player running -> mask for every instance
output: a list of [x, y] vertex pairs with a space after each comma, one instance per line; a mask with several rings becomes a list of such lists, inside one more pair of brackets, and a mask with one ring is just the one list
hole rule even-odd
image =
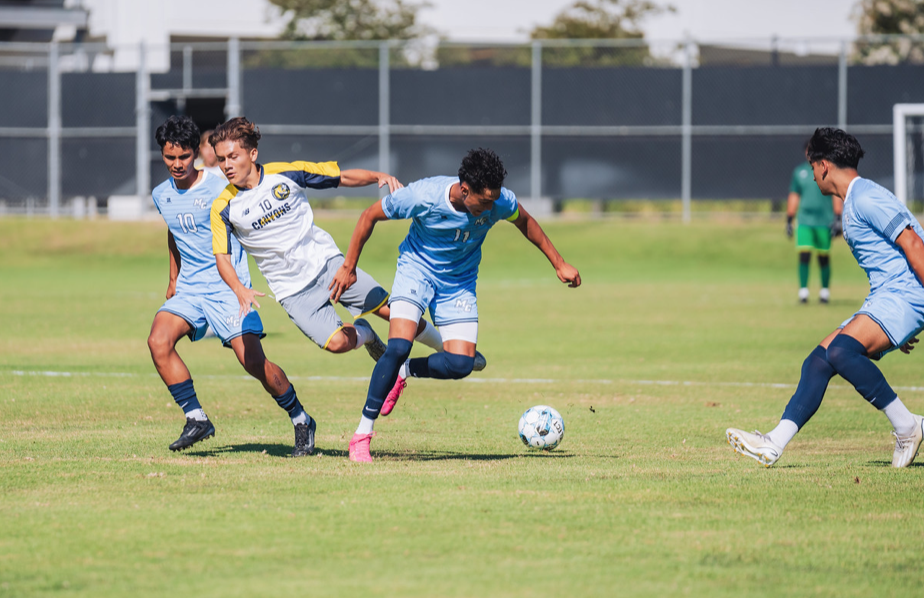
[[[796, 248], [799, 253], [799, 275], [800, 287], [798, 295], [800, 303], [807, 303], [809, 296], [808, 282], [811, 253], [813, 249], [817, 254], [821, 280], [820, 303], [828, 303], [830, 299], [829, 285], [831, 272], [829, 255], [832, 237], [839, 235], [842, 229], [842, 199], [834, 194], [829, 198], [822, 194], [813, 178], [812, 168], [807, 161], [796, 167], [792, 175], [787, 203], [787, 219], [786, 232], [788, 237], [793, 238], [793, 219], [797, 216], [798, 224], [796, 231]], [[803, 151], [807, 151], [807, 141]]]
[[[193, 168], [199, 145], [199, 130], [191, 118], [171, 116], [154, 134], [171, 177], [153, 190], [153, 199], [168, 228], [169, 279], [165, 302], [155, 316], [148, 340], [148, 345], [156, 368], [174, 399], [186, 414], [186, 423], [180, 436], [169, 448], [174, 451], [182, 450], [215, 434], [215, 429], [199, 403], [190, 372], [176, 351], [176, 343], [185, 335], [195, 342], [204, 337], [209, 328], [213, 329], [226, 347], [231, 348], [247, 372], [259, 381], [291, 418], [295, 429], [294, 457], [309, 455], [313, 452], [316, 423], [304, 410], [283, 370], [265, 357], [260, 340], [263, 335], [262, 321], [256, 311], [241, 316], [237, 297], [220, 277], [212, 252], [212, 241], [209, 221], [211, 204], [225, 187], [226, 181], [207, 171]], [[236, 241], [229, 245], [228, 260], [232, 274], [239, 285], [250, 288], [251, 283], [246, 256]]]
[[[260, 307], [256, 297], [266, 296], [239, 282], [233, 266], [234, 238], [253, 257], [278, 301], [298, 328], [322, 349], [334, 353], [344, 353], [364, 346], [376, 361], [385, 351], [385, 345], [362, 316], [374, 314], [388, 320], [387, 292], [368, 274], [359, 270], [357, 284], [337, 299], [356, 318], [353, 324], [343, 324], [331, 302], [328, 286], [344, 259], [332, 237], [315, 224], [306, 190], [339, 187], [359, 187], [377, 183], [380, 188], [386, 185], [393, 192], [403, 187], [396, 178], [387, 174], [359, 169], [340, 170], [336, 162], [281, 162], [257, 164], [259, 129], [244, 117], [237, 117], [220, 125], [210, 139], [222, 169], [230, 183], [212, 204], [211, 223], [213, 250], [220, 275], [236, 294], [241, 315], [250, 313], [251, 305]], [[416, 339], [436, 349], [442, 346], [440, 334], [432, 324], [423, 320], [415, 332]]]
[[924, 418], [909, 411], [871, 360], [897, 348], [906, 353], [913, 349], [916, 334], [924, 328], [924, 230], [906, 207], [884, 188], [858, 175], [857, 166], [864, 153], [856, 139], [839, 129], [818, 128], [810, 140], [807, 151], [816, 183], [823, 194], [843, 197], [844, 237], [858, 262], [869, 276], [870, 292], [860, 310], [822, 341], [805, 359], [797, 390], [789, 402], [777, 427], [767, 435], [728, 428], [726, 438], [736, 451], [769, 467], [776, 462], [789, 442], [819, 408], [830, 379], [837, 373], [851, 383], [860, 394], [890, 420], [896, 438], [892, 462], [893, 467], [905, 467], [912, 463], [924, 436]]
[[[335, 301], [350, 290], [357, 281], [357, 264], [364, 245], [369, 238], [376, 223], [388, 219], [412, 219], [408, 235], [401, 245], [390, 308], [391, 316], [387, 349], [374, 368], [360, 423], [349, 445], [350, 461], [371, 462], [370, 446], [375, 418], [390, 413], [404, 386], [406, 376], [445, 379], [462, 379], [473, 371], [478, 329], [478, 315], [475, 291], [482, 244], [491, 226], [503, 220], [511, 221], [550, 260], [559, 279], [574, 288], [582, 284], [578, 270], [565, 262], [537, 222], [517, 202], [515, 194], [502, 186], [507, 173], [499, 157], [490, 149], [471, 150], [463, 160], [457, 177], [436, 177], [420, 180], [405, 188], [395, 190], [363, 212], [352, 236], [346, 258], [330, 284], [331, 299]], [[426, 310], [441, 331], [445, 350], [424, 358], [408, 359], [417, 325]]]

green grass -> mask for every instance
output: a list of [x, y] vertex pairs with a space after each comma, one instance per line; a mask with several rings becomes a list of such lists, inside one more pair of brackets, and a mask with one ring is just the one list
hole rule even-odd
[[[261, 311], [267, 331], [266, 351], [293, 379], [302, 401], [319, 422], [317, 456], [288, 460], [293, 431], [286, 417], [218, 342], [180, 343], [204, 407], [217, 424], [218, 436], [181, 455], [166, 450], [182, 428], [182, 416], [153, 370], [144, 339], [166, 288], [165, 232], [161, 225], [0, 219], [0, 297], [4, 313], [0, 344], [0, 597], [11, 596], [515, 596], [909, 596], [920, 592], [924, 467], [892, 470], [889, 423], [837, 378], [817, 416], [771, 470], [736, 455], [723, 441], [726, 426], [772, 428], [790, 395], [797, 381], [802, 360], [816, 343], [856, 309], [866, 293], [866, 281], [842, 242], [835, 244], [832, 305], [796, 305], [796, 256], [779, 223], [665, 223], [613, 221], [547, 223], [546, 229], [567, 259], [580, 268], [585, 285], [574, 291], [559, 284], [546, 260], [510, 226], [499, 225], [486, 244], [479, 286], [480, 347], [489, 368], [463, 382], [413, 380], [395, 414], [378, 422], [372, 466], [348, 463], [345, 450], [360, 413], [372, 364], [364, 352], [331, 356], [312, 346], [271, 300]], [[516, 437], [516, 421], [525, 407], [542, 402], [557, 407], [567, 422], [566, 440], [550, 454], [527, 452]], [[380, 224], [363, 257], [362, 266], [389, 287], [404, 225]], [[892, 355], [880, 364], [911, 410], [924, 412], [919, 358]], [[344, 246], [354, 222], [333, 219], [321, 223]]]

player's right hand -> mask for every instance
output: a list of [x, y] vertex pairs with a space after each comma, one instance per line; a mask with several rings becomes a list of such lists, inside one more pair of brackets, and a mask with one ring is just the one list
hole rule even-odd
[[337, 303], [344, 292], [356, 282], [357, 278], [355, 268], [351, 268], [344, 264], [337, 270], [329, 287], [331, 292], [330, 299], [332, 303]]
[[240, 305], [239, 315], [242, 317], [251, 311], [251, 305], [259, 309], [261, 307], [255, 297], [259, 296], [262, 297], [266, 294], [253, 289], [242, 287], [240, 290], [236, 292]]
[[792, 217], [788, 217], [787, 219], [786, 228], [786, 234], [788, 238], [792, 238], [793, 236], [793, 221]]

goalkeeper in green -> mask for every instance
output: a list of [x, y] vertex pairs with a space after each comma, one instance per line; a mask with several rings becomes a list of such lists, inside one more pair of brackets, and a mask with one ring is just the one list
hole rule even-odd
[[793, 222], [795, 217], [798, 225], [795, 230], [796, 249], [799, 255], [798, 269], [800, 286], [798, 298], [801, 303], [807, 303], [809, 296], [808, 282], [811, 254], [813, 250], [817, 253], [821, 277], [821, 289], [819, 293], [820, 303], [827, 303], [831, 300], [829, 288], [831, 269], [829, 255], [832, 237], [840, 236], [842, 229], [841, 217], [843, 206], [842, 199], [836, 196], [827, 197], [821, 193], [814, 180], [811, 165], [806, 161], [795, 168], [792, 175], [787, 203], [787, 234], [791, 239], [794, 233]]

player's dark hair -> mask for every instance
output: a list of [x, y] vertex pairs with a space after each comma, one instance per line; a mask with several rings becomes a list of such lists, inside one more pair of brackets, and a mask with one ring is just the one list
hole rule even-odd
[[501, 160], [491, 149], [480, 148], [476, 150], [470, 150], [463, 160], [458, 172], [460, 182], [465, 182], [476, 193], [481, 193], [486, 189], [499, 190], [502, 186], [507, 173]]
[[261, 135], [258, 127], [253, 123], [242, 116], [233, 118], [218, 126], [209, 138], [209, 143], [214, 147], [219, 143], [225, 141], [238, 141], [241, 147], [248, 150], [257, 148]]
[[198, 152], [200, 141], [200, 132], [197, 126], [193, 120], [187, 116], [180, 116], [172, 115], [163, 124], [158, 127], [155, 133], [155, 139], [162, 150], [168, 142], [180, 147]]
[[840, 168], [849, 168], [856, 169], [860, 160], [865, 154], [856, 138], [840, 129], [825, 127], [816, 129], [808, 144], [806, 151], [810, 164], [825, 159]]

